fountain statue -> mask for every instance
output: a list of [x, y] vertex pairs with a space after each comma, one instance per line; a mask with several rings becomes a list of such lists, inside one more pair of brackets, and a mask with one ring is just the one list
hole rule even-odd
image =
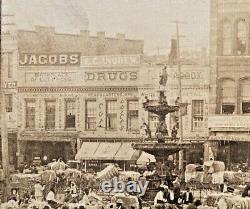
[[165, 90], [168, 78], [167, 69], [166, 65], [162, 70], [159, 83], [160, 84], [159, 91], [159, 99], [157, 100], [149, 100], [146, 96], [145, 98], [146, 100], [143, 104], [143, 108], [147, 111], [155, 114], [158, 116], [159, 120], [156, 131], [156, 136], [159, 143], [164, 143], [167, 136], [168, 136], [168, 132], [166, 123], [165, 118], [166, 120], [166, 115], [172, 112], [175, 112], [179, 110], [179, 105], [175, 105], [175, 106], [168, 105], [165, 94]]

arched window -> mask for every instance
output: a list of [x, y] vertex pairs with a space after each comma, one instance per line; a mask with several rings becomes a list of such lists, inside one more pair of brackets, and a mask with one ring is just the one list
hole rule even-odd
[[236, 49], [237, 55], [245, 55], [247, 52], [247, 25], [245, 19], [240, 19], [242, 20], [238, 21], [237, 26], [237, 32]]
[[249, 78], [247, 79], [241, 80], [240, 83], [240, 91], [241, 107], [242, 113], [245, 114], [250, 113], [250, 80]]
[[236, 96], [235, 81], [234, 81], [230, 79], [225, 79], [221, 81], [221, 113], [224, 114], [232, 114], [235, 112]]
[[223, 28], [222, 37], [223, 41], [222, 46], [223, 50], [222, 51], [223, 55], [231, 55], [232, 53], [232, 45], [233, 41], [232, 36], [232, 30], [230, 22], [226, 21], [223, 24]]

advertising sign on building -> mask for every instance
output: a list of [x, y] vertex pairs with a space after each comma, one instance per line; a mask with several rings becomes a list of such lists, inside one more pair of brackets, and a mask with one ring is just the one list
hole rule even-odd
[[208, 127], [211, 128], [250, 128], [250, 116], [246, 116], [228, 115], [216, 115], [214, 116], [209, 116], [208, 119]]
[[[196, 67], [190, 66], [192, 67], [187, 66], [183, 66], [181, 70], [181, 74], [182, 86], [197, 86], [208, 85], [209, 83], [209, 68], [207, 67]], [[179, 74], [178, 69], [176, 68], [169, 68], [167, 72], [169, 76], [168, 81], [168, 86], [171, 87], [169, 88], [178, 86]]]
[[5, 88], [8, 89], [13, 89], [17, 87], [17, 82], [15, 81], [11, 81], [9, 82], [5, 82]]
[[136, 66], [140, 65], [141, 62], [140, 55], [106, 55], [102, 56], [82, 56], [81, 59], [81, 67], [109, 67], [128, 66]]
[[80, 53], [76, 52], [77, 53], [54, 53], [49, 54], [43, 53], [39, 54], [27, 53], [20, 53], [19, 56], [19, 66], [66, 66], [79, 66], [80, 64]]

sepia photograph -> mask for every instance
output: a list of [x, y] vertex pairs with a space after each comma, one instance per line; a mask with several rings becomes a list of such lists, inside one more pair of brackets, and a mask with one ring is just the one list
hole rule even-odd
[[0, 70], [0, 209], [250, 209], [250, 0], [0, 0], [1, 35], [0, 42], [1, 65]]

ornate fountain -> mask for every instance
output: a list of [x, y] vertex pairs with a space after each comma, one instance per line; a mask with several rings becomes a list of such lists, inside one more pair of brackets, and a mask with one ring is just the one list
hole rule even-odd
[[179, 109], [179, 105], [172, 106], [168, 105], [165, 94], [165, 90], [168, 78], [167, 69], [166, 65], [162, 70], [162, 72], [160, 76], [160, 80], [159, 82], [160, 86], [158, 91], [159, 93], [159, 99], [155, 101], [156, 100], [150, 100], [146, 97], [145, 96], [146, 101], [143, 103], [143, 107], [146, 111], [154, 114], [158, 116], [159, 121], [157, 126], [156, 135], [158, 142], [163, 143], [165, 142], [165, 138], [168, 137], [168, 132], [165, 119], [167, 114], [178, 111]]
[[165, 119], [166, 119], [166, 115], [170, 113], [175, 112], [179, 110], [179, 106], [175, 105], [176, 106], [171, 106], [167, 104], [165, 93], [164, 95], [164, 90], [159, 90], [159, 97], [158, 101], [152, 100], [148, 100], [146, 96], [146, 102], [143, 103], [143, 108], [147, 111], [149, 112], [157, 115], [159, 119], [158, 126], [157, 124], [156, 136], [158, 140], [159, 143], [163, 143], [165, 142], [165, 138], [168, 137], [168, 132]]
[[136, 149], [147, 152], [151, 154], [155, 155], [156, 159], [162, 159], [162, 158], [166, 159], [168, 156], [178, 152], [185, 149], [191, 149], [196, 147], [196, 143], [186, 141], [180, 142], [176, 136], [177, 130], [175, 136], [169, 136], [167, 127], [165, 119], [167, 114], [179, 111], [181, 105], [176, 101], [176, 105], [168, 105], [165, 94], [166, 90], [165, 90], [167, 82], [168, 76], [166, 71], [167, 67], [165, 65], [160, 76], [160, 82], [159, 80], [160, 87], [158, 91], [159, 92], [159, 96], [158, 100], [150, 100], [145, 96], [146, 101], [143, 103], [143, 107], [146, 111], [154, 114], [158, 116], [159, 121], [157, 125], [156, 134], [156, 141], [154, 137], [145, 141], [133, 144], [133, 147]]

